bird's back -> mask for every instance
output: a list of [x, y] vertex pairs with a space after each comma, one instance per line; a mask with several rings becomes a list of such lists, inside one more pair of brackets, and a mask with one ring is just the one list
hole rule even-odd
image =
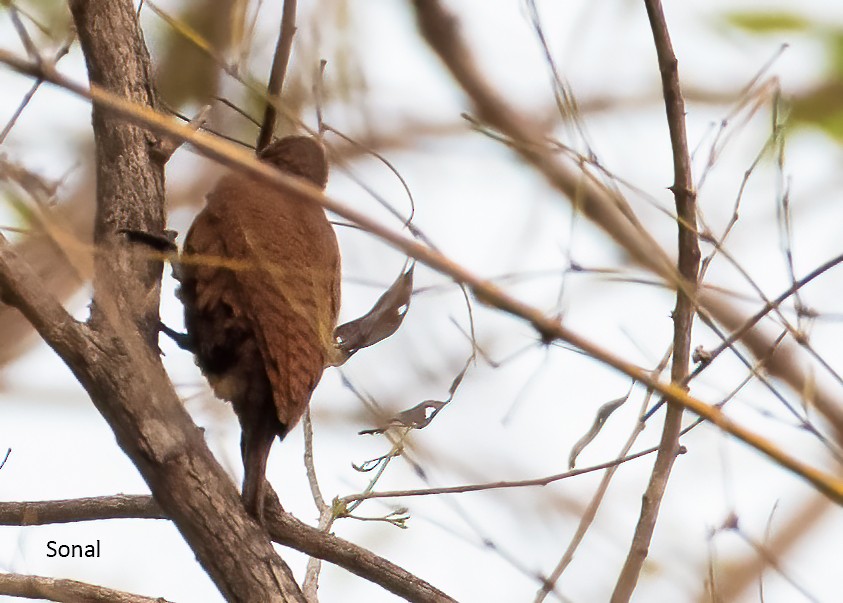
[[[242, 427], [241, 448], [245, 472], [243, 484], [243, 502], [255, 517], [262, 517], [266, 462], [275, 437], [283, 437], [300, 420], [330, 356], [339, 308], [340, 282], [340, 259], [336, 236], [321, 207], [240, 173], [232, 173], [223, 177], [207, 197], [207, 204], [191, 226], [184, 245], [180, 294], [185, 307], [185, 322], [199, 365], [218, 397], [231, 401]], [[327, 178], [327, 164], [321, 143], [307, 137], [288, 137], [271, 144], [259, 156], [283, 172], [302, 177], [324, 189]]]
[[[189, 331], [194, 335], [197, 357], [218, 396], [238, 404], [238, 390], [248, 390], [248, 383], [261, 368], [271, 388], [278, 421], [288, 429], [298, 421], [323, 371], [330, 349], [339, 308], [340, 259], [335, 234], [321, 207], [278, 192], [270, 186], [240, 174], [228, 174], [208, 196], [207, 205], [191, 227], [183, 247], [187, 263], [183, 269], [182, 298], [193, 310], [185, 313]], [[247, 354], [250, 367], [234, 367], [243, 363], [232, 357], [234, 351]]]

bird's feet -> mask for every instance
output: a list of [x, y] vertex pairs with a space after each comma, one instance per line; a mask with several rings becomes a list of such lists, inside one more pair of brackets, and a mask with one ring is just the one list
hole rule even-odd
[[165, 334], [171, 339], [182, 349], [195, 354], [195, 347], [192, 339], [188, 333], [179, 333], [162, 322], [159, 322], [159, 331]]

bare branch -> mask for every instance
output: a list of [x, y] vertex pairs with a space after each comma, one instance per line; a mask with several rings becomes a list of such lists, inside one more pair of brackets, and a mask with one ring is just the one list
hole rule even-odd
[[384, 559], [331, 534], [324, 533], [301, 522], [283, 511], [273, 500], [266, 512], [267, 528], [275, 541], [283, 545], [295, 548], [311, 556], [330, 561], [363, 578], [374, 581], [393, 593], [410, 601], [437, 603], [453, 602], [453, 599], [414, 575]]
[[545, 486], [552, 483], [581, 475], [615, 467], [624, 463], [647, 455], [656, 452], [657, 448], [653, 447], [636, 453], [593, 466], [579, 469], [575, 469], [562, 473], [544, 477], [531, 479], [510, 481], [501, 481], [469, 485], [420, 489], [388, 491], [366, 491], [362, 493], [346, 496], [338, 500], [343, 503], [348, 503], [376, 498], [393, 498], [447, 494], [458, 494], [501, 489]]
[[0, 525], [15, 525], [20, 526], [41, 525], [110, 519], [132, 518], [163, 519], [167, 518], [157, 503], [149, 495], [116, 495], [112, 496], [30, 502], [0, 502]]
[[37, 576], [6, 573], [0, 573], [0, 594], [5, 595], [33, 599], [43, 599], [65, 603], [169, 603], [165, 598], [152, 598], [72, 580], [50, 578]]
[[[31, 88], [24, 96], [21, 102], [0, 133], [0, 144], [2, 144], [15, 125], [25, 109], [31, 101], [43, 82], [41, 79], [35, 81]], [[57, 62], [67, 54], [75, 38], [75, 34], [72, 34], [56, 53], [52, 59], [53, 64]]]
[[[695, 310], [694, 291], [699, 275], [700, 253], [696, 221], [696, 201], [685, 124], [685, 107], [678, 75], [678, 62], [675, 56], [660, 0], [644, 0], [656, 48], [673, 155], [674, 181], [671, 189], [674, 194], [678, 227], [678, 271], [683, 281], [690, 286], [677, 288], [676, 306], [673, 312], [674, 329], [672, 355], [671, 381], [683, 387], [687, 383], [691, 350], [691, 332]], [[668, 404], [658, 454], [642, 502], [640, 515], [626, 560], [617, 580], [612, 597], [612, 603], [622, 603], [629, 600], [634, 590], [647, 555], [671, 470], [678, 455], [683, 409], [680, 405]]]
[[[305, 410], [303, 421], [304, 441], [305, 450], [304, 455], [304, 462], [313, 500], [319, 513], [319, 530], [326, 533], [333, 522], [334, 516], [331, 506], [325, 503], [318, 481], [313, 455], [313, 430], [309, 405]], [[312, 556], [308, 561], [305, 576], [302, 582], [302, 590], [306, 600], [314, 602], [318, 601], [317, 593], [318, 587], [318, 581], [321, 569], [321, 560]]]
[[19, 15], [19, 12], [15, 4], [10, 0], [5, 0], [1, 3], [6, 6], [11, 18], [13, 24], [23, 45], [31, 59], [36, 60], [40, 60], [40, 55], [37, 48], [22, 22]]
[[284, 0], [281, 24], [269, 81], [267, 88], [267, 101], [263, 121], [255, 149], [259, 153], [271, 142], [275, 129], [277, 117], [277, 110], [275, 104], [279, 102], [282, 89], [292, 48], [293, 39], [296, 31], [296, 22], [297, 0]]

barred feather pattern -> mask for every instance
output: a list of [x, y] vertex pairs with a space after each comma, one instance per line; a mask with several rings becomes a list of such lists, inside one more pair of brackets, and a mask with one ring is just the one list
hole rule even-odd
[[[321, 207], [281, 192], [244, 174], [232, 173], [223, 177], [207, 197], [207, 204], [191, 226], [184, 243], [180, 296], [185, 307], [185, 323], [200, 367], [218, 397], [231, 402], [241, 424], [241, 451], [244, 467], [243, 499], [249, 512], [261, 518], [267, 456], [276, 437], [282, 439], [300, 420], [331, 354], [340, 300], [340, 256], [335, 234]], [[288, 137], [270, 145], [261, 157], [281, 169], [324, 188], [327, 178], [327, 165], [321, 144], [307, 137]]]

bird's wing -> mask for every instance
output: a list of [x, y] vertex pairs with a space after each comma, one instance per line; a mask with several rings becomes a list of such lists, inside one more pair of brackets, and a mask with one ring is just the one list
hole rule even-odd
[[[289, 429], [299, 420], [322, 374], [333, 339], [339, 304], [339, 253], [336, 237], [322, 209], [310, 203], [290, 198], [261, 183], [248, 180], [245, 176], [233, 174], [224, 178], [208, 198], [208, 208], [220, 217], [224, 230], [223, 242], [226, 256], [244, 264], [233, 271], [243, 315], [250, 321], [272, 388], [279, 421]], [[250, 194], [245, 198], [236, 191], [248, 190]]]
[[[234, 272], [245, 263], [232, 257], [226, 249], [224, 233], [224, 219], [211, 207], [206, 207], [196, 218], [185, 239], [181, 263], [181, 285], [179, 294], [186, 307], [185, 319], [195, 352], [200, 359], [203, 370], [216, 390], [216, 379], [227, 373], [240, 354], [238, 343], [246, 337], [242, 313], [242, 302], [239, 297], [240, 289]], [[216, 392], [223, 398], [232, 399], [232, 395]]]

